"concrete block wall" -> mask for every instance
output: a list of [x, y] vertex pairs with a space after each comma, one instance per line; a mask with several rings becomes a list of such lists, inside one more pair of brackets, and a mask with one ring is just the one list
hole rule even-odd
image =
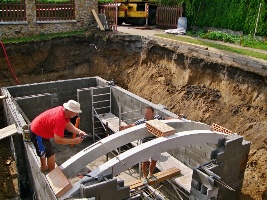
[[48, 93], [43, 93], [45, 94], [39, 94], [28, 96], [23, 97], [19, 97], [15, 98], [15, 99], [18, 104], [30, 121], [31, 121], [37, 116], [41, 113], [51, 108], [53, 104], [52, 99], [53, 96], [52, 95]]
[[187, 146], [179, 147], [177, 147], [177, 149], [172, 150], [171, 153], [174, 157], [190, 168], [192, 169], [200, 165], [202, 165], [209, 162], [211, 160], [212, 156], [212, 152], [217, 149], [216, 145], [204, 143], [196, 145], [197, 144]]
[[155, 110], [155, 114], [158, 114], [164, 117], [170, 116], [173, 117], [177, 117], [176, 115], [164, 109], [160, 106], [156, 104], [150, 102], [128, 91], [116, 86], [115, 86], [110, 89], [112, 89], [111, 98], [112, 109], [111, 110], [114, 115], [119, 116], [119, 106], [121, 106], [121, 112], [124, 113], [126, 112], [128, 114], [123, 114], [121, 117], [123, 121], [124, 121], [128, 124], [131, 124], [138, 120], [138, 119], [143, 118], [143, 109], [147, 106], [152, 106]]
[[31, 183], [32, 189], [37, 200], [38, 199], [44, 199], [55, 200], [57, 199], [54, 194], [49, 185], [45, 176], [45, 174], [40, 171], [40, 160], [36, 153], [36, 152], [32, 143], [23, 143], [25, 144], [27, 169], [29, 173], [28, 174], [29, 179]]
[[19, 86], [8, 87], [9, 92], [15, 99], [28, 118], [31, 120], [39, 114], [44, 111], [50, 108], [62, 105], [69, 100], [72, 99], [77, 101], [77, 89], [84, 88], [95, 87], [97, 83], [96, 78], [81, 78], [79, 79], [73, 79], [56, 81], [40, 83], [30, 84]]
[[[240, 194], [243, 182], [245, 170], [248, 158], [250, 147], [250, 143], [242, 138], [244, 137], [234, 134], [226, 136], [225, 140], [219, 142], [217, 149], [213, 151], [211, 159], [214, 159], [214, 164], [207, 166], [208, 169], [220, 177], [224, 182], [235, 190], [235, 191], [230, 190], [223, 186], [217, 183], [218, 192], [216, 196], [217, 199], [227, 199], [232, 200], [237, 199], [239, 194]], [[192, 199], [199, 199], [199, 197], [204, 195], [206, 197], [203, 199], [209, 199], [206, 193], [202, 191], [200, 186], [204, 184], [203, 181], [195, 178], [196, 172], [193, 172], [192, 182], [191, 186], [190, 197]]]
[[44, 93], [57, 94], [60, 96], [61, 93], [63, 93], [62, 96], [72, 96], [64, 93], [69, 92], [74, 92], [76, 96], [76, 90], [82, 88], [96, 87], [97, 85], [97, 77], [87, 77], [89, 78], [84, 78], [72, 79], [62, 80], [47, 82], [28, 84], [17, 86], [8, 87], [8, 90], [13, 97], [20, 97], [27, 96]]

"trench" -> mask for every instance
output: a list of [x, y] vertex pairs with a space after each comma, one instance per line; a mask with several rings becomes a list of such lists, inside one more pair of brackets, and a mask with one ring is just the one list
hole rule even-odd
[[[12, 44], [7, 44], [6, 48], [11, 62], [20, 82], [24, 84], [29, 83], [93, 76], [99, 76], [108, 80], [112, 79], [120, 86], [150, 101], [164, 105], [174, 113], [184, 113], [190, 119], [208, 124], [217, 123], [243, 136], [252, 143], [243, 186], [241, 199], [266, 199], [267, 179], [266, 168], [267, 153], [267, 131], [267, 77], [259, 74], [243, 70], [233, 65], [191, 54], [182, 53], [137, 36], [104, 34], [92, 31], [87, 33], [85, 37], [78, 37], [58, 38], [47, 41]], [[1, 72], [0, 77], [0, 87], [15, 85], [14, 81], [5, 61], [2, 51], [0, 51]]]

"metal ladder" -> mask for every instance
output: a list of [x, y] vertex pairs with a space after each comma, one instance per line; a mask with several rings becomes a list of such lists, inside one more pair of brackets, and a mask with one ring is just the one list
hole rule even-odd
[[[92, 122], [93, 138], [93, 142], [95, 142], [95, 136], [102, 133], [99, 133], [99, 130], [102, 130], [104, 127], [105, 132], [107, 131], [105, 126], [100, 119], [99, 114], [110, 113], [111, 111], [111, 87], [109, 86], [105, 86], [103, 87], [91, 88], [92, 104]], [[104, 88], [109, 88], [109, 92], [97, 94], [94, 93], [94, 91], [99, 90]], [[100, 103], [100, 105], [104, 103], [105, 103], [107, 102], [110, 104], [107, 106], [99, 106]], [[96, 123], [99, 123], [100, 126], [96, 126]], [[106, 110], [109, 112], [104, 112], [101, 110]], [[100, 96], [101, 100], [97, 100]]]

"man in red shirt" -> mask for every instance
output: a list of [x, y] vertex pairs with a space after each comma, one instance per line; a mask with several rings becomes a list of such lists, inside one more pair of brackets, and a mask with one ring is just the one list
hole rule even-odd
[[[30, 137], [36, 149], [37, 154], [40, 158], [41, 164], [41, 170], [44, 171], [48, 170], [51, 171], [55, 168], [55, 156], [50, 139], [54, 138], [55, 143], [60, 144], [80, 144], [83, 140], [83, 135], [86, 135], [86, 133], [77, 128], [70, 122], [70, 118], [77, 116], [81, 112], [79, 103], [73, 100], [69, 100], [68, 102], [63, 104], [63, 106], [59, 106], [48, 110], [42, 113], [33, 120], [30, 127]], [[64, 130], [66, 129], [71, 132], [80, 135], [78, 137], [71, 139], [64, 138]]]

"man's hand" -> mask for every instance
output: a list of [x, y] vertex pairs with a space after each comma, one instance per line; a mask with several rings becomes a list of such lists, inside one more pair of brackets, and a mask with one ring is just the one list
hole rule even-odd
[[182, 119], [182, 118], [186, 119], [186, 116], [183, 114], [179, 114], [178, 117], [178, 119]]
[[120, 126], [119, 128], [119, 132], [120, 131], [127, 129], [127, 126]]
[[77, 137], [73, 139], [71, 140], [73, 140], [73, 144], [80, 144], [83, 140], [83, 138], [81, 137]]
[[135, 124], [129, 124], [131, 125], [121, 126], [119, 127], [119, 131], [121, 131], [127, 129], [131, 127], [136, 126]]
[[88, 135], [83, 131], [79, 131], [79, 136], [82, 137], [86, 135]]

